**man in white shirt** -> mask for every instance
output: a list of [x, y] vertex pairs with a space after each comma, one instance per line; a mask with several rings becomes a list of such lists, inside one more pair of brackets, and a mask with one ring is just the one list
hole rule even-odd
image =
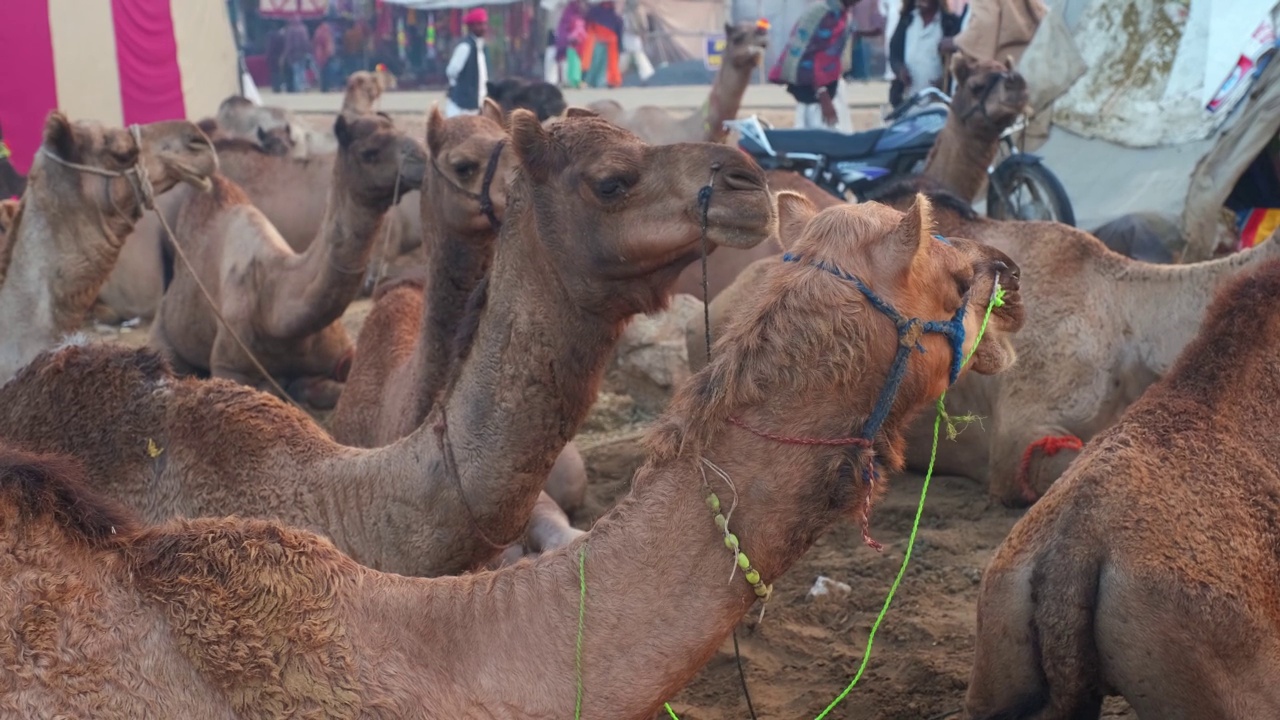
[[478, 114], [487, 92], [488, 73], [484, 38], [487, 33], [488, 21], [487, 11], [483, 8], [475, 8], [464, 15], [463, 22], [469, 33], [456, 47], [446, 68], [446, 73], [449, 83], [445, 107], [445, 117], [451, 117], [466, 114]]

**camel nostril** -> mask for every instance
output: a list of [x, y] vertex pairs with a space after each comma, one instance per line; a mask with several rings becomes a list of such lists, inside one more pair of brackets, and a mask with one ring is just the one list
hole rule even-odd
[[765, 186], [764, 179], [761, 174], [745, 169], [731, 169], [724, 172], [721, 176], [729, 189], [743, 191], [762, 190]]

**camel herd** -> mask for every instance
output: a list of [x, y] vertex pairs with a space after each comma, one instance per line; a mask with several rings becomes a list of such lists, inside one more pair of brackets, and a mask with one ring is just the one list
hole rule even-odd
[[[885, 489], [872, 478], [926, 462], [925, 411], [946, 391], [950, 414], [983, 417], [939, 450], [940, 471], [985, 479], [997, 500], [1032, 505], [994, 557], [981, 585], [975, 660], [964, 713], [975, 720], [1097, 718], [1105, 695], [1123, 695], [1143, 718], [1258, 718], [1280, 714], [1278, 587], [1280, 480], [1265, 433], [1280, 396], [1280, 319], [1280, 247], [1275, 241], [1215, 262], [1158, 267], [1113, 253], [1091, 234], [1064, 225], [978, 218], [970, 206], [998, 138], [1027, 96], [1020, 76], [992, 63], [961, 67], [954, 111], [921, 178], [862, 205], [843, 204], [797, 176], [764, 172], [714, 126], [736, 113], [764, 43], [754, 25], [729, 26], [730, 46], [706, 107], [687, 119], [660, 118], [654, 109], [575, 108], [526, 85], [500, 85], [480, 114], [401, 125], [375, 110], [385, 79], [356, 73], [330, 134], [306, 131], [288, 113], [229, 99], [214, 118], [111, 129], [51, 112], [21, 200], [0, 202], [0, 717], [650, 718], [703, 667], [748, 612], [835, 521], [858, 517]], [[574, 437], [595, 401], [607, 365], [630, 318], [664, 309], [708, 252], [710, 358], [701, 314], [686, 327], [692, 375], [649, 429], [630, 494], [586, 532], [570, 523], [589, 482]], [[147, 348], [131, 348], [75, 335], [87, 317], [154, 316]], [[338, 319], [356, 297], [372, 288], [372, 308], [354, 343]], [[292, 204], [279, 188], [294, 180], [307, 191]], [[300, 406], [332, 410], [324, 427]], [[918, 330], [948, 326], [958, 342]]]

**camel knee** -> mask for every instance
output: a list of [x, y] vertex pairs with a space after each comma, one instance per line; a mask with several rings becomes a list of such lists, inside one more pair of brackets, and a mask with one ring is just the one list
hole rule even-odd
[[545, 493], [541, 493], [534, 506], [525, 537], [526, 550], [533, 553], [549, 551], [569, 544], [585, 532], [572, 527], [567, 516], [558, 504]]
[[545, 487], [546, 492], [566, 514], [572, 515], [582, 508], [585, 498], [588, 480], [584, 461], [575, 443], [569, 442], [562, 450], [550, 472]]
[[1065, 471], [1083, 447], [1083, 441], [1064, 428], [1056, 426], [1042, 426], [1007, 434], [995, 433], [990, 456], [990, 493], [1006, 506], [1019, 507], [1030, 505], [1040, 498]]
[[319, 410], [329, 410], [334, 408], [343, 390], [344, 384], [330, 378], [320, 377], [299, 378], [290, 383], [286, 389], [290, 396], [296, 400]]

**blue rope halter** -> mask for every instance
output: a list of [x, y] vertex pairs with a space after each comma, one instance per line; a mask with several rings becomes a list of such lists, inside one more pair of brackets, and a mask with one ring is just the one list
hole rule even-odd
[[[952, 360], [949, 383], [953, 384], [958, 377], [963, 361], [963, 346], [965, 338], [964, 320], [968, 297], [967, 292], [960, 307], [950, 321], [923, 321], [919, 318], [906, 318], [890, 304], [876, 294], [858, 278], [831, 263], [824, 261], [810, 261], [811, 265], [853, 284], [867, 299], [872, 306], [893, 321], [897, 329], [899, 345], [885, 383], [870, 416], [864, 424], [860, 437], [872, 442], [886, 419], [906, 373], [907, 365], [912, 350], [925, 351], [919, 340], [923, 334], [940, 334], [948, 339], [952, 352]], [[802, 262], [802, 257], [789, 252], [783, 255], [784, 262]], [[935, 235], [938, 240], [950, 245], [946, 239]]]

